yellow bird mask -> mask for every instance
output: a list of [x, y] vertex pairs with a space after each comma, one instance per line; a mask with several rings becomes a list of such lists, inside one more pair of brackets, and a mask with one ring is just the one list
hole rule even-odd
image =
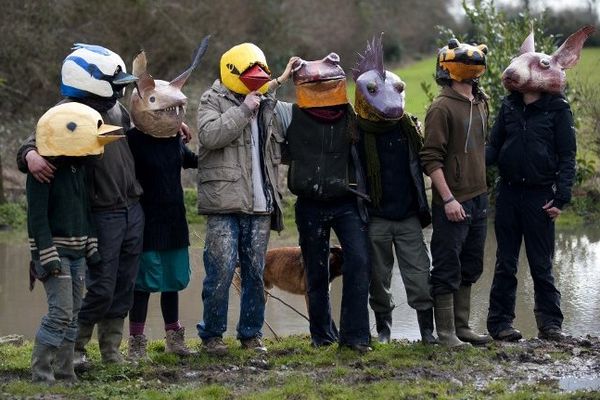
[[234, 92], [240, 94], [245, 95], [253, 91], [258, 91], [263, 94], [267, 91], [271, 73], [268, 67], [265, 56], [261, 49], [252, 43], [243, 43], [233, 47], [222, 55], [220, 63], [220, 69], [221, 81], [225, 87]]

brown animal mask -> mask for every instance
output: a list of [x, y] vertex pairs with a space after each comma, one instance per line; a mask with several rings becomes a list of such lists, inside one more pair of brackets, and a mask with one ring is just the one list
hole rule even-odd
[[178, 133], [184, 119], [187, 97], [180, 91], [192, 72], [196, 68], [207, 49], [210, 36], [206, 36], [194, 53], [192, 64], [185, 71], [172, 81], [156, 80], [147, 72], [147, 62], [145, 52], [141, 52], [134, 60], [133, 69], [139, 78], [136, 88], [131, 95], [130, 112], [134, 125], [143, 132], [154, 137], [161, 138], [173, 137]]
[[307, 61], [300, 59], [294, 63], [292, 67], [293, 73], [293, 79], [296, 89], [296, 102], [298, 106], [302, 108], [321, 107], [345, 104], [348, 103], [346, 91], [346, 84], [345, 73], [339, 64], [340, 58], [336, 53], [330, 53], [328, 56], [320, 60], [312, 61]]
[[594, 33], [595, 27], [586, 25], [567, 38], [563, 44], [551, 56], [535, 52], [534, 33], [530, 33], [521, 46], [519, 55], [513, 59], [502, 75], [502, 83], [507, 90], [524, 93], [531, 92], [561, 93], [564, 89], [566, 84], [566, 75], [564, 70], [574, 67], [578, 63], [581, 50], [586, 39]]

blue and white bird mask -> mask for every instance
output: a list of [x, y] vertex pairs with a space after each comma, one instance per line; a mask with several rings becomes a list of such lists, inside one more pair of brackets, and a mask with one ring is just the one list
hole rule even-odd
[[73, 52], [67, 56], [63, 62], [61, 73], [61, 94], [68, 97], [83, 98], [94, 96], [110, 99], [115, 99], [123, 96], [123, 90], [127, 85], [136, 81], [137, 77], [127, 73], [124, 61], [118, 54], [102, 46], [76, 43], [73, 48]]

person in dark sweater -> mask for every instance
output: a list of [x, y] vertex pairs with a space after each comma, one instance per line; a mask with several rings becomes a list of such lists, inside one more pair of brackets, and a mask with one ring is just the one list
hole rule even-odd
[[171, 82], [153, 79], [146, 70], [146, 57], [144, 51], [134, 59], [133, 73], [140, 78], [131, 98], [130, 110], [135, 127], [127, 132], [128, 142], [134, 158], [136, 175], [144, 191], [140, 201], [145, 215], [144, 243], [134, 293], [134, 302], [129, 314], [128, 359], [138, 360], [147, 358], [147, 341], [144, 331], [150, 293], [161, 292], [161, 307], [166, 333], [166, 351], [184, 356], [192, 353], [184, 343], [185, 329], [179, 322], [179, 308], [178, 293], [187, 287], [190, 280], [189, 237], [181, 178], [181, 168], [198, 168], [198, 156], [186, 147], [179, 131], [183, 122], [187, 98], [180, 90], [206, 50], [207, 42], [203, 44], [196, 53], [191, 67]]
[[98, 250], [98, 242], [93, 225], [85, 181], [84, 156], [103, 153], [103, 144], [124, 136], [99, 138], [99, 134], [119, 130], [119, 126], [99, 125], [102, 121], [100, 114], [91, 108], [79, 103], [65, 103], [51, 108], [39, 120], [36, 131], [39, 155], [51, 158], [55, 167], [53, 180], [47, 183], [38, 182], [30, 172], [27, 176], [26, 191], [28, 207], [27, 221], [32, 260], [30, 271], [32, 289], [36, 278], [43, 282], [48, 301], [48, 314], [43, 317], [40, 327], [35, 336], [31, 367], [33, 381], [51, 383], [56, 379], [77, 381], [73, 365], [74, 347], [77, 334], [77, 320], [83, 293], [83, 283], [86, 264], [93, 268], [101, 262]]
[[391, 290], [392, 271], [394, 264], [394, 249], [406, 291], [408, 304], [416, 310], [422, 341], [428, 345], [436, 342], [433, 332], [433, 302], [429, 280], [430, 258], [421, 229], [431, 223], [431, 217], [427, 201], [422, 171], [418, 154], [424, 142], [416, 118], [404, 112], [405, 85], [397, 75], [384, 69], [382, 40], [380, 36], [368, 44], [366, 51], [362, 54], [353, 73], [356, 84], [355, 105], [360, 136], [359, 153], [363, 167], [367, 174], [368, 191], [371, 201], [368, 205], [370, 254], [372, 262], [369, 303], [375, 314], [376, 326], [380, 342], [389, 343], [391, 335], [392, 312], [395, 307]]
[[492, 283], [487, 321], [488, 330], [495, 340], [514, 341], [521, 339], [521, 333], [513, 327], [517, 284], [516, 274], [521, 242], [524, 241], [535, 294], [535, 314], [539, 339], [560, 340], [563, 336], [562, 329], [563, 315], [560, 308], [560, 293], [553, 282], [552, 265], [555, 237], [554, 222], [570, 199], [575, 175], [576, 140], [573, 117], [569, 104], [562, 93], [566, 83], [564, 69], [571, 68], [577, 63], [583, 43], [594, 31], [593, 27], [587, 26], [570, 36], [560, 48], [551, 56], [535, 52], [533, 33], [522, 44], [519, 54], [504, 71], [502, 78], [505, 88], [511, 92], [503, 101], [486, 149], [486, 164], [498, 164], [500, 179], [497, 190], [495, 229], [498, 247], [494, 278]]
[[428, 109], [425, 120], [425, 142], [420, 154], [423, 169], [432, 179], [432, 220], [433, 230], [431, 242], [432, 266], [431, 279], [436, 329], [440, 344], [452, 347], [473, 344], [484, 344], [492, 340], [489, 335], [476, 333], [469, 325], [471, 310], [471, 288], [479, 279], [483, 271], [484, 248], [487, 231], [487, 213], [488, 203], [485, 166], [485, 143], [488, 113], [486, 95], [479, 89], [478, 78], [485, 72], [487, 47], [483, 45], [476, 46], [458, 42], [454, 37], [438, 53], [436, 68], [436, 81], [443, 89]]
[[[100, 264], [88, 267], [86, 273], [86, 292], [78, 318], [78, 334], [75, 346], [75, 364], [80, 365], [86, 362], [85, 347], [90, 340], [95, 326], [98, 326], [98, 340], [103, 363], [118, 363], [123, 361], [119, 348], [121, 342], [124, 320], [133, 302], [133, 288], [142, 246], [142, 237], [144, 217], [139, 201], [142, 190], [134, 175], [133, 159], [126, 140], [119, 140], [106, 146], [103, 156], [90, 160], [86, 168], [86, 183], [95, 226], [98, 234], [98, 249], [103, 260]], [[73, 52], [64, 59], [61, 71], [61, 94], [65, 97], [60, 103], [73, 102], [84, 104], [99, 112], [105, 122], [128, 129], [130, 125], [129, 114], [118, 101], [125, 87], [136, 80], [135, 76], [126, 73], [126, 67], [121, 57], [108, 49], [96, 45], [76, 44]], [[35, 136], [30, 136], [17, 153], [17, 162], [21, 172], [29, 172], [38, 182], [51, 182], [56, 167], [38, 154]]]

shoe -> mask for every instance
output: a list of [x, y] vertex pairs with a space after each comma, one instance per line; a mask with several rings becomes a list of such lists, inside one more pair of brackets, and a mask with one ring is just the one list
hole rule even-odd
[[423, 344], [432, 345], [439, 343], [433, 334], [434, 329], [433, 314], [433, 308], [423, 310], [417, 310], [417, 319], [421, 336], [421, 340]]
[[391, 337], [392, 315], [391, 313], [380, 313], [376, 312], [375, 315], [376, 324], [376, 328], [378, 333], [378, 342], [386, 344], [390, 343]]
[[503, 330], [502, 330], [495, 335], [492, 335], [493, 339], [499, 341], [511, 342], [515, 342], [523, 338], [521, 332], [513, 327], [510, 327]]
[[259, 353], [267, 354], [267, 349], [262, 342], [260, 338], [256, 337], [253, 338], [240, 340], [242, 349], [251, 349]]
[[470, 344], [462, 341], [456, 336], [454, 308], [454, 295], [450, 293], [434, 296], [434, 310], [435, 324], [438, 335], [438, 343], [452, 348], [470, 346]]
[[374, 349], [367, 344], [340, 344], [340, 348], [344, 348], [349, 349], [356, 352], [357, 353], [361, 354], [365, 354], [372, 351]]
[[178, 330], [170, 330], [166, 331], [166, 342], [165, 351], [168, 353], [172, 353], [176, 354], [180, 356], [189, 356], [196, 353], [187, 347], [185, 343], [185, 329], [186, 328], [182, 327]]
[[56, 353], [53, 366], [55, 379], [65, 381], [70, 383], [74, 383], [78, 381], [77, 377], [74, 370], [74, 349], [75, 343], [64, 339], [63, 342]]
[[328, 347], [334, 344], [336, 342], [327, 341], [323, 342], [319, 342], [311, 341], [311, 347], [316, 348], [323, 348]]
[[32, 352], [31, 364], [32, 382], [53, 384], [55, 382], [55, 378], [53, 370], [53, 364], [58, 348], [40, 343], [36, 338]]
[[538, 338], [543, 340], [554, 341], [561, 341], [565, 339], [566, 335], [562, 333], [562, 331], [560, 327], [550, 327], [548, 328], [544, 328], [539, 330], [538, 334]]
[[124, 318], [115, 318], [113, 319], [105, 319], [98, 322], [98, 339], [99, 347], [103, 363], [111, 363], [120, 364], [124, 363], [124, 358], [119, 349], [122, 341]]
[[127, 360], [134, 362], [141, 361], [150, 361], [150, 360], [147, 354], [147, 339], [145, 335], [141, 334], [142, 335], [130, 335], [128, 341]]
[[474, 345], [485, 345], [493, 340], [491, 336], [487, 334], [479, 334], [473, 331], [469, 324], [471, 304], [471, 285], [461, 285], [456, 293], [454, 293], [454, 311], [456, 335], [461, 341], [470, 343]]
[[221, 337], [212, 337], [210, 338], [202, 339], [202, 347], [207, 353], [215, 355], [224, 355], [228, 353], [227, 345], [223, 341]]

